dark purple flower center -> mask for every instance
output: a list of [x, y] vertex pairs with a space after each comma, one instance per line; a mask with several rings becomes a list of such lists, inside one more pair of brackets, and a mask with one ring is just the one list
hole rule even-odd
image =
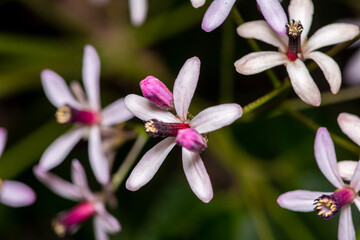
[[145, 125], [145, 132], [152, 136], [156, 138], [159, 137], [163, 138], [170, 137], [176, 137], [178, 133], [178, 131], [183, 129], [190, 128], [189, 124], [183, 123], [167, 123], [153, 119], [151, 120], [146, 122]]
[[303, 31], [303, 27], [300, 21], [291, 20], [290, 24], [286, 24], [287, 35], [289, 39], [287, 53], [288, 58], [292, 61], [295, 61], [298, 57], [303, 58], [302, 56], [301, 43], [301, 35]]
[[59, 108], [58, 109], [55, 115], [57, 120], [60, 124], [77, 123], [81, 123], [87, 125], [91, 125], [99, 123], [101, 118], [99, 113], [87, 110], [79, 110], [67, 105], [64, 106]]

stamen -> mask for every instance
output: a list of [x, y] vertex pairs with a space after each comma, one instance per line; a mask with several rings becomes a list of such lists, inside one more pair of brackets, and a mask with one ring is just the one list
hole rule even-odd
[[2, 187], [3, 184], [3, 181], [0, 177], [0, 192]]
[[71, 108], [68, 106], [62, 106], [64, 107], [60, 107], [56, 112], [55, 116], [58, 122], [58, 123], [63, 124], [69, 123], [71, 120]]
[[53, 219], [52, 222], [52, 226], [54, 231], [59, 238], [61, 238], [65, 237], [66, 233], [66, 226], [62, 223], [56, 219]]
[[85, 110], [78, 110], [69, 106], [70, 105], [66, 105], [59, 108], [58, 109], [55, 115], [58, 122], [58, 123], [63, 124], [73, 123], [76, 122], [88, 125], [96, 124], [100, 122], [100, 115], [96, 112]]
[[298, 58], [303, 58], [302, 54], [301, 45], [301, 35], [303, 31], [303, 27], [300, 21], [291, 20], [291, 24], [286, 24], [287, 34], [287, 35], [289, 39], [287, 53], [288, 58], [292, 61], [294, 61]]
[[167, 123], [159, 121], [155, 119], [146, 122], [145, 125], [145, 132], [152, 136], [156, 138], [159, 137], [164, 138], [169, 137], [173, 137], [177, 136], [179, 130], [189, 128], [191, 127], [188, 124], [184, 123]]

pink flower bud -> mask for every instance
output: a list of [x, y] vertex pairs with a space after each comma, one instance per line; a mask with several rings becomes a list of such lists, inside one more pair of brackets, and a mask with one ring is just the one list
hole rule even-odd
[[148, 77], [141, 81], [140, 84], [141, 89], [144, 97], [146, 98], [154, 104], [162, 109], [166, 110], [170, 110], [174, 108], [173, 101], [173, 95], [165, 85], [165, 84], [156, 78], [152, 76], [148, 76]]
[[189, 128], [185, 129], [179, 130], [176, 138], [176, 143], [181, 146], [184, 147], [193, 152], [200, 152], [204, 150], [207, 146], [206, 141], [202, 135], [198, 133], [195, 129], [192, 128]]

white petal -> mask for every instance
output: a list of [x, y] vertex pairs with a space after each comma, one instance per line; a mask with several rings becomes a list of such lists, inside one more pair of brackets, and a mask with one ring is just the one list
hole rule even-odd
[[155, 105], [145, 98], [134, 94], [130, 94], [125, 97], [125, 104], [128, 110], [138, 118], [139, 118], [144, 121], [148, 121], [152, 119], [156, 119], [160, 121], [167, 122], [182, 122], [172, 114], [169, 112], [161, 109]]
[[94, 215], [93, 223], [95, 239], [98, 240], [109, 240], [109, 238], [103, 226], [103, 223], [100, 217], [96, 215], [95, 217]]
[[360, 189], [360, 161], [359, 161], [355, 169], [353, 176], [352, 175], [351, 181], [349, 185], [351, 187], [356, 191], [354, 192], [358, 192]]
[[250, 75], [258, 73], [276, 66], [284, 64], [288, 61], [286, 56], [278, 52], [270, 51], [262, 51], [260, 52], [254, 52], [247, 55], [236, 61], [234, 64], [236, 68], [236, 71], [242, 74], [246, 75]]
[[337, 163], [340, 175], [344, 180], [350, 181], [355, 171], [357, 164], [358, 166], [358, 161], [354, 161], [346, 160], [344, 161], [338, 161]]
[[61, 163], [73, 148], [80, 140], [83, 137], [84, 133], [87, 129], [87, 127], [77, 127], [79, 128], [74, 128], [69, 131], [58, 138], [46, 149], [42, 156], [40, 160], [39, 165], [43, 170], [49, 170], [55, 167]]
[[205, 4], [205, 0], [191, 0], [191, 3], [194, 8], [197, 8], [203, 6]]
[[89, 138], [89, 143], [88, 147], [90, 164], [92, 169], [95, 176], [99, 182], [99, 183], [104, 184], [108, 183], [110, 179], [110, 174], [109, 163], [103, 150], [102, 147], [101, 135], [100, 130], [98, 126], [92, 126], [90, 131]]
[[206, 32], [210, 32], [218, 27], [222, 24], [229, 14], [236, 0], [213, 0], [213, 1], [207, 10], [204, 16], [202, 24], [202, 29], [206, 31]]
[[131, 23], [135, 26], [139, 26], [143, 24], [146, 18], [148, 9], [148, 0], [129, 0], [129, 4], [130, 14]]
[[237, 28], [237, 32], [239, 36], [246, 38], [251, 38], [262, 41], [269, 44], [281, 49], [285, 53], [287, 49], [287, 41], [288, 41], [287, 37], [284, 37], [279, 35], [272, 29], [271, 28], [267, 22], [263, 20], [259, 20], [257, 21], [253, 21], [247, 22], [241, 25]]
[[120, 231], [121, 229], [121, 227], [119, 221], [115, 218], [108, 212], [107, 211], [103, 203], [100, 203], [95, 206], [95, 207], [99, 217], [99, 222], [101, 225], [103, 230], [104, 230], [109, 233], [115, 233]]
[[42, 85], [44, 89], [44, 91], [46, 95], [49, 100], [54, 106], [59, 107], [66, 105], [69, 105], [75, 108], [81, 108], [80, 104], [75, 99], [70, 91], [63, 78], [56, 73], [51, 70], [46, 69], [42, 71], [41, 76]]
[[320, 170], [323, 174], [334, 186], [338, 188], [343, 188], [344, 184], [341, 178], [338, 170], [336, 157], [334, 145], [329, 133], [326, 128], [322, 127], [318, 129], [315, 140], [314, 147], [315, 157]]
[[266, 20], [277, 33], [281, 35], [286, 35], [286, 28], [285, 26], [288, 22], [286, 14], [279, 1], [280, 0], [257, 0], [258, 5], [263, 15]]
[[51, 190], [55, 193], [62, 197], [70, 200], [79, 201], [83, 199], [83, 196], [81, 190], [79, 187], [74, 185], [69, 182], [64, 180], [56, 175], [50, 172], [44, 171], [40, 166], [36, 166], [33, 168], [34, 174], [38, 180], [48, 187]]
[[[360, 52], [358, 49], [355, 54], [350, 58], [350, 60], [346, 63], [344, 71], [344, 81], [351, 86], [357, 85], [360, 84], [360, 70], [359, 66], [360, 60]], [[360, 43], [360, 41], [357, 42]]]
[[7, 138], [7, 132], [5, 128], [0, 128], [0, 156], [1, 156], [4, 150]]
[[136, 191], [150, 181], [158, 170], [168, 154], [172, 149], [175, 145], [175, 137], [168, 137], [157, 144], [146, 153], [138, 163], [131, 173], [129, 177], [126, 182], [126, 188], [132, 191]]
[[108, 126], [124, 122], [132, 118], [133, 114], [127, 109], [125, 105], [124, 98], [120, 99], [119, 99], [111, 104], [104, 108], [101, 113], [103, 118], [101, 122], [102, 125]]
[[34, 203], [36, 199], [36, 195], [34, 191], [28, 186], [23, 183], [16, 181], [14, 181], [4, 180], [0, 191], [0, 202], [9, 206], [14, 207], [21, 207], [30, 205]]
[[341, 240], [355, 240], [355, 231], [352, 219], [351, 212], [351, 208], [350, 204], [346, 204], [341, 208], [339, 220], [338, 233], [338, 239]]
[[303, 31], [301, 37], [301, 39], [302, 43], [303, 43], [307, 36], [311, 26], [313, 13], [314, 12], [314, 8], [313, 4], [311, 0], [291, 0], [290, 4], [288, 8], [289, 16], [289, 20], [291, 21], [292, 19], [296, 21], [300, 21], [303, 27]]
[[197, 115], [191, 120], [190, 125], [194, 129], [201, 134], [213, 131], [229, 125], [242, 116], [242, 109], [240, 105], [236, 104], [223, 104], [217, 106], [211, 107], [204, 110]]
[[197, 84], [200, 72], [200, 59], [196, 57], [191, 57], [193, 58], [188, 59], [183, 66], [180, 71], [175, 81], [173, 90], [174, 104], [177, 113], [181, 120], [185, 121], [188, 111], [189, 106], [195, 91]]
[[335, 24], [330, 24], [323, 27], [316, 31], [310, 38], [303, 50], [306, 54], [314, 50], [330, 45], [341, 43], [352, 39], [359, 34], [359, 29], [356, 25], [344, 23], [333, 23]]
[[199, 153], [195, 153], [190, 151], [185, 148], [182, 148], [182, 158], [184, 171], [187, 179], [192, 190], [199, 199], [206, 203], [207, 203], [211, 200], [213, 196], [213, 192], [211, 182], [203, 162], [201, 158]]
[[320, 197], [320, 196], [328, 194], [332, 194], [333, 193], [319, 192], [310, 191], [302, 190], [294, 190], [296, 191], [291, 191], [283, 194], [278, 197], [277, 202], [282, 208], [285, 208], [294, 211], [304, 212], [308, 212], [313, 211], [314, 207], [314, 200]]
[[85, 171], [83, 167], [80, 162], [76, 159], [75, 158], [72, 162], [72, 169], [71, 174], [72, 180], [75, 186], [77, 186], [84, 194], [82, 195], [87, 196], [91, 195], [89, 193], [91, 192], [89, 188]]
[[360, 210], [360, 200], [359, 196], [356, 196], [354, 200], [353, 200], [358, 210], [359, 212]]
[[352, 114], [346, 113], [340, 113], [337, 120], [340, 127], [343, 132], [344, 133], [358, 145], [360, 146], [360, 118]]
[[326, 79], [330, 85], [331, 91], [334, 95], [335, 94], [339, 91], [341, 84], [342, 79], [341, 76], [341, 72], [339, 67], [337, 63], [330, 57], [323, 53], [316, 51], [308, 54], [307, 54], [306, 58], [309, 58], [314, 60], [320, 68], [324, 74]]
[[286, 66], [287, 71], [294, 90], [299, 97], [305, 102], [311, 105], [315, 106], [319, 106], [321, 102], [321, 97], [320, 92], [312, 78], [309, 73], [304, 63], [301, 60], [297, 59], [293, 62], [289, 62]]
[[83, 70], [82, 69], [84, 87], [88, 98], [89, 103], [93, 110], [100, 110], [100, 99], [99, 94], [100, 66], [100, 62], [99, 57], [96, 51], [93, 46], [89, 45], [86, 45], [84, 49]]

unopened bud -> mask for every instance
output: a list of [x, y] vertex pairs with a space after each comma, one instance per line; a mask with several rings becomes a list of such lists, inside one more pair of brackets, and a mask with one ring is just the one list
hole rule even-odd
[[173, 96], [171, 92], [166, 86], [164, 86], [166, 85], [156, 78], [152, 76], [148, 76], [148, 77], [141, 81], [140, 83], [140, 87], [142, 91], [144, 97], [146, 98], [154, 104], [162, 109], [167, 110], [169, 110], [174, 109], [173, 100]]
[[194, 129], [192, 128], [189, 128], [185, 129], [179, 130], [176, 138], [176, 143], [181, 146], [193, 152], [200, 152], [204, 150], [207, 146], [205, 138]]

